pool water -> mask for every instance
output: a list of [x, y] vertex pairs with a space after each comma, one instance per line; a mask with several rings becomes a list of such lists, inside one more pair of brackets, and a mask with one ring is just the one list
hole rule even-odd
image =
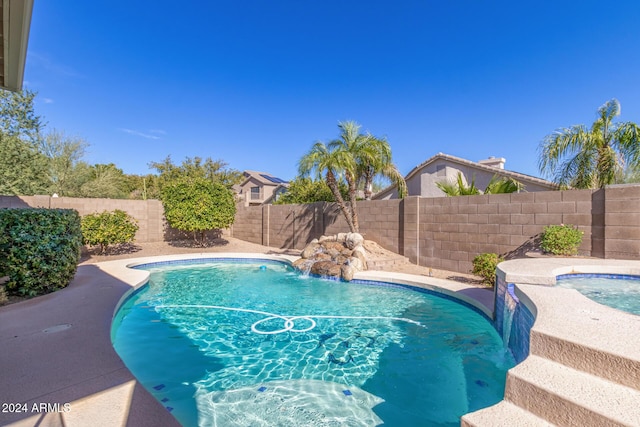
[[640, 315], [640, 276], [622, 275], [601, 275], [593, 274], [585, 275], [577, 274], [571, 275], [557, 276], [557, 286], [573, 289], [578, 291], [587, 297], [601, 304], [637, 315]]
[[283, 263], [263, 261], [239, 262], [216, 261], [204, 264], [147, 266], [151, 273], [149, 284], [129, 298], [118, 311], [112, 326], [112, 338], [115, 349], [138, 380], [185, 426], [296, 426], [374, 426], [407, 426], [412, 425], [457, 426], [461, 415], [496, 403], [503, 398], [506, 372], [515, 362], [488, 319], [474, 310], [444, 297], [400, 287], [349, 283], [304, 276]]

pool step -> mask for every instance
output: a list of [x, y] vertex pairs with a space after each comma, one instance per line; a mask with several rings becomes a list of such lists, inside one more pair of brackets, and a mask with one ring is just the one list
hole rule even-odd
[[505, 400], [539, 417], [543, 417], [550, 423], [560, 426], [600, 427], [607, 426], [640, 426], [640, 391], [604, 379], [531, 354], [525, 361], [513, 368], [508, 373], [505, 394]]
[[463, 416], [461, 420], [461, 427], [512, 427], [516, 426], [521, 427], [553, 427], [553, 425], [520, 407], [506, 401], [502, 401], [497, 404], [492, 406]]
[[583, 372], [597, 376], [609, 381], [640, 390], [640, 358], [634, 358], [603, 348], [596, 348], [572, 341], [564, 337], [560, 338], [554, 335], [542, 332], [534, 328], [531, 332], [531, 343], [530, 350], [531, 354], [544, 358]]

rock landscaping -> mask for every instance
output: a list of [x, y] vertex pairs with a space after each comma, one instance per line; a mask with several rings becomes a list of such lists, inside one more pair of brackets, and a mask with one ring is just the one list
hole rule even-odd
[[334, 236], [323, 236], [318, 239], [314, 239], [303, 249], [300, 259], [294, 262], [293, 266], [298, 269], [305, 272], [321, 276], [338, 277], [344, 280], [349, 281], [353, 279], [355, 273], [367, 269], [367, 252], [364, 247], [365, 241], [362, 235], [357, 233], [339, 233]]

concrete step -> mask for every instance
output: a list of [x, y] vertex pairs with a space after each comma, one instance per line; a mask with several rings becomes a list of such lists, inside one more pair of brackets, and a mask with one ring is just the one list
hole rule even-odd
[[526, 410], [558, 426], [594, 427], [617, 426], [640, 426], [640, 391], [604, 379], [531, 354], [525, 361], [513, 368], [508, 373], [505, 394], [505, 400]]
[[[549, 334], [534, 328], [531, 332], [530, 339], [530, 353], [539, 357], [550, 360], [577, 370], [597, 376], [609, 381], [640, 390], [640, 359], [637, 353], [634, 357], [626, 354], [609, 349], [602, 345], [603, 341], [594, 340], [600, 348], [587, 345], [583, 342], [577, 342], [566, 337]], [[585, 331], [588, 336], [594, 336]], [[621, 344], [617, 344], [618, 349]]]
[[367, 259], [367, 270], [379, 270], [383, 271], [390, 270], [392, 265], [393, 266], [401, 265], [409, 263], [408, 258], [403, 256], [397, 256], [382, 258]]
[[465, 415], [461, 419], [461, 427], [553, 427], [553, 425], [529, 412], [524, 409], [506, 401], [502, 401], [497, 404], [487, 408]]

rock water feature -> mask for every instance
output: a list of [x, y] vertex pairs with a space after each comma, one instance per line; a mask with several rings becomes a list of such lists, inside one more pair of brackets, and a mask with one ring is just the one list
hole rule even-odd
[[312, 240], [304, 249], [301, 254], [301, 258], [292, 264], [294, 267], [304, 272], [322, 276], [339, 277], [344, 280], [349, 281], [353, 279], [355, 273], [367, 269], [367, 258], [366, 251], [364, 247], [364, 239], [362, 235], [357, 233], [340, 233], [334, 236], [323, 236], [318, 239]]

